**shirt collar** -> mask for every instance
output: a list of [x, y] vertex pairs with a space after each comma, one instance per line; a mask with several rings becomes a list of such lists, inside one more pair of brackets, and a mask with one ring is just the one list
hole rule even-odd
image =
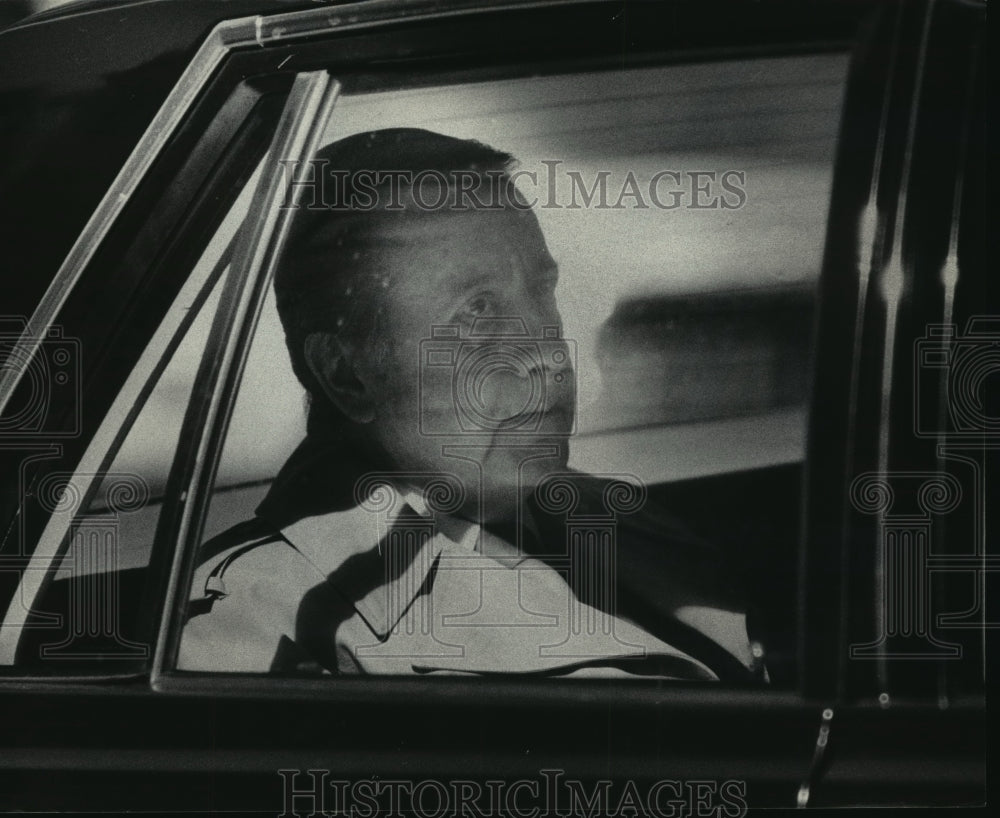
[[[426, 584], [443, 549], [453, 546], [458, 553], [473, 553], [480, 543], [480, 526], [462, 519], [429, 511], [420, 491], [404, 491], [380, 483], [387, 491], [381, 513], [358, 505], [354, 500], [358, 477], [371, 471], [377, 464], [370, 462], [370, 453], [359, 452], [351, 438], [310, 434], [303, 440], [281, 470], [255, 513], [270, 523], [349, 599], [364, 621], [379, 638], [385, 640]], [[407, 547], [403, 532], [415, 533]]]
[[300, 518], [281, 528], [282, 536], [297, 549], [348, 598], [367, 625], [379, 639], [384, 641], [425, 586], [443, 549], [454, 544], [472, 550], [477, 540], [478, 526], [456, 518], [430, 514], [420, 494], [387, 487], [382, 511], [374, 511], [359, 505], [349, 509]]

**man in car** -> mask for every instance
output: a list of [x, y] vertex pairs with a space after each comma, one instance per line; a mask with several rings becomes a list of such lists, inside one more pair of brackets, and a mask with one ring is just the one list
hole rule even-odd
[[363, 133], [331, 144], [314, 159], [318, 182], [301, 196], [275, 277], [277, 301], [293, 369], [309, 395], [308, 436], [285, 464], [254, 518], [206, 544], [180, 649], [179, 668], [199, 670], [352, 673], [527, 673], [549, 675], [644, 675], [686, 680], [757, 679], [736, 583], [715, 550], [642, 507], [643, 488], [621, 478], [583, 475], [566, 469], [576, 401], [571, 345], [563, 339], [555, 294], [558, 272], [537, 221], [510, 176], [511, 157], [479, 143], [410, 128]]

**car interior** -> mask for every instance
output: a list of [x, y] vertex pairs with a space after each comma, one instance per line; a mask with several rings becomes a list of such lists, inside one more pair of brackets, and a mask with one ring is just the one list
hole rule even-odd
[[[531, 199], [560, 272], [558, 296], [566, 337], [576, 346], [579, 414], [569, 465], [587, 472], [632, 474], [648, 487], [648, 501], [723, 550], [749, 589], [751, 635], [763, 648], [772, 685], [791, 685], [795, 667], [795, 621], [802, 476], [816, 282], [819, 274], [847, 54], [825, 54], [684, 63], [347, 93], [336, 103], [323, 143], [377, 127], [419, 127], [490, 144], [517, 157], [522, 191]], [[176, 444], [225, 276], [220, 275], [124, 439], [103, 483], [80, 520], [113, 518], [119, 545], [112, 557], [102, 556], [78, 536], [33, 607], [17, 651], [17, 664], [30, 668], [55, 655], [98, 664], [112, 673], [143, 653], [135, 613], [145, 597], [146, 571]], [[235, 403], [201, 537], [202, 543], [251, 516], [281, 464], [304, 434], [304, 395], [288, 364], [272, 292], [265, 302]], [[706, 185], [733, 171], [743, 174], [745, 201], [731, 207], [639, 207], [619, 195], [627, 173], [638, 171], [641, 192], [659, 169], [702, 169], [701, 193], [684, 180], [677, 195], [703, 197]], [[229, 214], [201, 263], [223, 264], [233, 235], [253, 218], [245, 195]], [[138, 475], [152, 498], [139, 509], [116, 513], [109, 500], [111, 484], [120, 475]], [[80, 629], [72, 612], [95, 599], [118, 598], [117, 628]], [[603, 174], [608, 187], [605, 207], [575, 204]]]

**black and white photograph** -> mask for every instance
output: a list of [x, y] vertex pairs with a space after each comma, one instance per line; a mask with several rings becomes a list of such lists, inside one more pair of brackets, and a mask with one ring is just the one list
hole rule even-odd
[[965, 815], [989, 809], [987, 686], [997, 651], [996, 471], [1000, 465], [1000, 306], [987, 269], [989, 75], [984, 0], [0, 0], [0, 813], [527, 818], [737, 818], [761, 810], [928, 808]]

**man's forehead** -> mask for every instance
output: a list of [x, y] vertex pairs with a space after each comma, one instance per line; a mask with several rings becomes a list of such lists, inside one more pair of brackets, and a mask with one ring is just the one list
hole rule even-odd
[[480, 244], [530, 243], [545, 246], [533, 213], [506, 207], [492, 209], [488, 208], [418, 212], [400, 212], [397, 218], [373, 220], [370, 227], [371, 234], [395, 245], [420, 247], [440, 244], [460, 246], [475, 236]]
[[404, 274], [407, 281], [426, 282], [432, 277], [452, 278], [498, 270], [518, 269], [527, 272], [552, 264], [544, 239], [532, 213], [502, 210], [428, 214], [386, 221], [373, 225], [363, 239], [373, 268], [392, 275], [395, 283], [402, 283]]

